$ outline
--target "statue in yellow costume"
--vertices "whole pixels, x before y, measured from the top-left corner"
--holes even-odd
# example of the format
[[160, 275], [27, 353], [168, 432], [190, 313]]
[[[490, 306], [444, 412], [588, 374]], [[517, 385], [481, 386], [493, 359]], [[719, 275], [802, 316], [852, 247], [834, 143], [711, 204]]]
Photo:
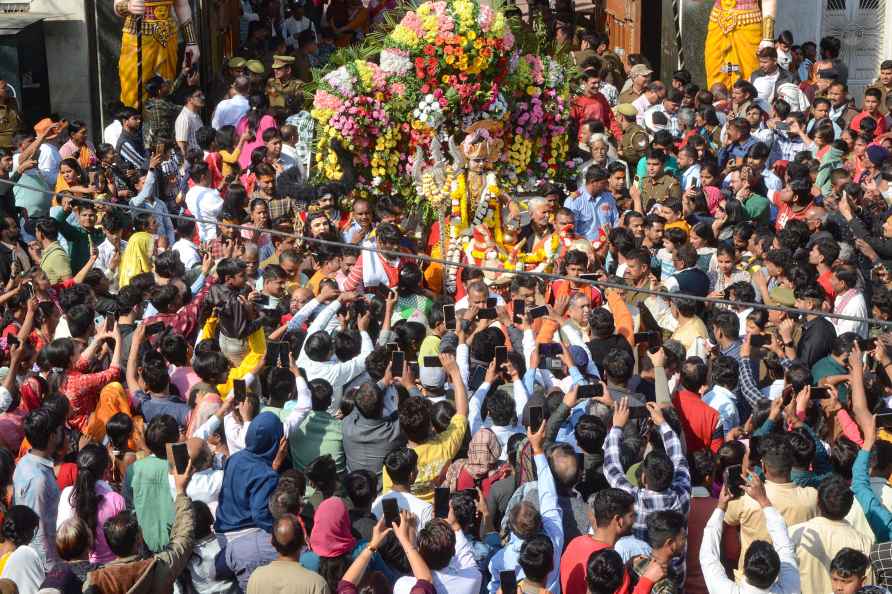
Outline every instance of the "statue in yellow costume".
[[137, 28], [142, 28], [142, 78], [143, 84], [157, 74], [167, 80], [175, 79], [177, 70], [178, 26], [182, 31], [186, 43], [185, 62], [196, 63], [200, 55], [189, 0], [114, 0], [114, 13], [124, 18], [121, 51], [119, 61], [119, 72], [121, 91], [121, 103], [135, 108], [138, 102], [137, 59]]
[[[470, 243], [475, 229], [485, 226], [488, 239], [500, 254], [509, 254], [517, 239], [519, 214], [517, 206], [502, 189], [493, 168], [503, 149], [503, 141], [496, 136], [500, 123], [484, 119], [473, 124], [465, 130], [466, 136], [459, 148], [450, 143], [453, 164], [448, 165], [440, 152], [439, 142], [435, 140], [431, 148], [433, 166], [421, 173], [420, 168], [424, 157], [419, 151], [416, 157], [416, 170], [414, 174], [419, 194], [429, 200], [433, 209], [439, 213], [439, 241], [432, 251], [432, 257], [444, 257], [451, 262], [460, 262]], [[447, 292], [455, 293], [457, 268], [449, 267], [445, 271], [438, 265], [430, 265], [425, 273], [429, 285], [437, 285], [439, 279]], [[498, 259], [505, 269], [514, 269], [514, 263], [507, 258]]]
[[761, 46], [773, 44], [776, 9], [776, 0], [762, 0], [760, 8], [759, 0], [715, 0], [710, 16], [705, 45], [705, 68], [708, 86], [721, 82], [729, 89], [738, 78], [748, 79], [752, 72], [758, 68], [757, 52]]

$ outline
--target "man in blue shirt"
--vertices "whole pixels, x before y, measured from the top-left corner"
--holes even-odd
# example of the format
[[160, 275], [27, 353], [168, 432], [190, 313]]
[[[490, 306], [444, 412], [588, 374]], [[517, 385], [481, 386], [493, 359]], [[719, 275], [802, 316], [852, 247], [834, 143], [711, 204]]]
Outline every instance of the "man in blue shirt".
[[[559, 571], [561, 554], [563, 550], [564, 538], [561, 507], [559, 507], [556, 486], [544, 449], [546, 429], [544, 421], [535, 433], [528, 429], [527, 436], [530, 443], [537, 472], [538, 513], [534, 504], [525, 501], [519, 504], [522, 508], [511, 512], [509, 518], [510, 535], [508, 544], [494, 555], [490, 561], [489, 567], [491, 579], [488, 586], [488, 594], [495, 594], [500, 588], [500, 572], [509, 568], [516, 571], [518, 581], [524, 578], [523, 570], [518, 565], [520, 551], [525, 541], [536, 534], [524, 534], [527, 519], [534, 520], [528, 525], [538, 525], [534, 518], [538, 515], [541, 523], [541, 529], [553, 544], [553, 567], [547, 578], [547, 587], [550, 592], [560, 593]], [[517, 518], [523, 518], [524, 522], [518, 522]]]
[[605, 168], [593, 164], [586, 172], [585, 183], [576, 195], [572, 196], [565, 201], [564, 206], [573, 212], [575, 216], [575, 227], [576, 233], [590, 241], [598, 239], [600, 229], [605, 226], [612, 228], [617, 222], [619, 215], [615, 200], [607, 190], [609, 174]]
[[18, 462], [13, 475], [13, 504], [27, 506], [39, 516], [39, 526], [29, 544], [37, 553], [47, 571], [60, 562], [55, 545], [56, 522], [60, 492], [53, 469], [53, 457], [64, 443], [63, 420], [53, 411], [45, 406], [29, 412], [24, 422], [24, 433], [31, 446], [30, 451]]
[[756, 144], [757, 140], [750, 135], [751, 131], [751, 126], [749, 121], [744, 118], [736, 118], [729, 121], [726, 128], [726, 144], [718, 153], [719, 166], [724, 169], [727, 165], [729, 161], [740, 159], [741, 164], [748, 153], [752, 145]]

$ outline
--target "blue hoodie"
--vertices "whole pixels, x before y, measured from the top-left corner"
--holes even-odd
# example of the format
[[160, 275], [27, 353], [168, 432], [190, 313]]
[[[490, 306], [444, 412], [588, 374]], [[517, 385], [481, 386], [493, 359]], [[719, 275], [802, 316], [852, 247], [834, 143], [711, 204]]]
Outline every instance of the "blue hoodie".
[[246, 448], [230, 457], [225, 464], [223, 483], [220, 493], [215, 526], [217, 532], [224, 533], [254, 527], [259, 527], [268, 532], [272, 531], [273, 519], [268, 508], [268, 499], [278, 485], [279, 475], [270, 467], [277, 451], [279, 442], [283, 435], [283, 426], [277, 415], [271, 412], [263, 412], [252, 420], [246, 435]]

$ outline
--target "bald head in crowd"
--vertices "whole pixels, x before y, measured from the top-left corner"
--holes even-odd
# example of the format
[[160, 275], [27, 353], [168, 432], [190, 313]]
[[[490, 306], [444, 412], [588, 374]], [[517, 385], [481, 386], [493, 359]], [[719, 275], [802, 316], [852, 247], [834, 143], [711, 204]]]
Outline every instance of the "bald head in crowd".
[[305, 542], [303, 530], [297, 517], [292, 514], [285, 514], [277, 519], [273, 527], [272, 542], [273, 546], [279, 554], [281, 558], [285, 558], [297, 561]]

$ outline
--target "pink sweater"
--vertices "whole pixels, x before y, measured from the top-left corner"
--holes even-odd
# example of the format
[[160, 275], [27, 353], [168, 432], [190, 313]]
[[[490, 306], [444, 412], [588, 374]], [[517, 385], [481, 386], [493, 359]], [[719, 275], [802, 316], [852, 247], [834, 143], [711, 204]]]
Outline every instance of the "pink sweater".
[[[124, 497], [112, 490], [106, 481], [97, 481], [96, 486], [96, 491], [104, 496], [98, 506], [93, 548], [90, 553], [89, 559], [91, 563], [108, 563], [116, 558], [115, 554], [111, 551], [106, 540], [102, 527], [108, 519], [112, 518], [126, 507]], [[57, 523], [57, 528], [66, 520], [76, 516], [75, 508], [71, 505], [70, 497], [74, 487], [66, 487], [61, 494], [58, 508]]]

